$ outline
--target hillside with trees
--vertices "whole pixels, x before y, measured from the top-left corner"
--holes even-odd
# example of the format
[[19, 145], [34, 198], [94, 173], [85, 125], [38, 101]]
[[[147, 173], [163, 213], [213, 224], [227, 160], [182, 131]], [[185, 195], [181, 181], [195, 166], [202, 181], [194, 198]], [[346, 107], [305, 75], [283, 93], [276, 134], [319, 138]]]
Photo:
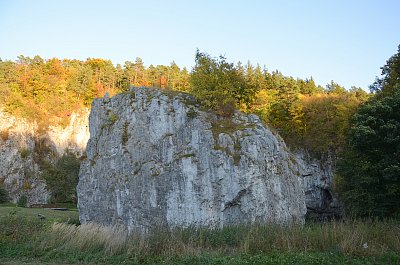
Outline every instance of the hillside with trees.
[[133, 62], [127, 61], [123, 66], [119, 65], [115, 66], [108, 60], [89, 58], [85, 61], [52, 58], [44, 61], [39, 55], [32, 58], [20, 55], [16, 61], [0, 61], [0, 103], [6, 111], [14, 115], [23, 117], [36, 121], [43, 126], [56, 123], [66, 123], [71, 112], [81, 108], [90, 106], [92, 100], [97, 97], [101, 97], [107, 92], [111, 95], [127, 90], [131, 86], [150, 86], [184, 91], [188, 89], [189, 72], [185, 69], [180, 69], [174, 62], [169, 66], [153, 66], [145, 67], [140, 57]]
[[229, 63], [225, 57], [214, 58], [203, 52], [197, 51], [195, 59], [196, 64], [191, 72], [173, 62], [169, 66], [159, 65], [146, 67], [141, 59], [137, 57], [134, 62], [127, 61], [122, 65], [115, 65], [109, 60], [89, 58], [85, 61], [52, 58], [44, 61], [39, 55], [33, 58], [21, 56], [15, 61], [0, 61], [0, 103], [4, 111], [36, 121], [42, 129], [51, 124], [67, 124], [69, 117], [72, 112], [84, 107], [89, 107], [94, 98], [103, 96], [107, 92], [111, 95], [128, 90], [130, 86], [142, 86], [189, 92], [197, 96], [207, 108], [229, 112], [236, 108], [259, 115], [265, 123], [276, 129], [290, 145], [303, 147], [318, 156], [331, 152], [335, 154], [343, 145], [349, 118], [360, 104], [368, 98], [368, 94], [360, 88], [345, 89], [332, 81], [326, 88], [316, 85], [312, 77], [304, 80], [285, 76], [278, 71], [269, 72], [266, 68], [248, 63]]
[[349, 119], [355, 112], [360, 104], [366, 101], [369, 96], [363, 89], [354, 87], [348, 90], [333, 81], [324, 88], [315, 84], [312, 78], [304, 80], [285, 76], [277, 71], [269, 72], [258, 65], [254, 67], [250, 62], [245, 65], [228, 63], [224, 57], [214, 58], [207, 54], [197, 51], [196, 58], [196, 64], [191, 74], [191, 86], [190, 91], [207, 107], [226, 114], [231, 112], [234, 108], [259, 115], [265, 123], [276, 129], [279, 133], [293, 148], [300, 147], [309, 151], [315, 156], [319, 157], [329, 154], [334, 156], [340, 152], [346, 141], [345, 135], [349, 125]]

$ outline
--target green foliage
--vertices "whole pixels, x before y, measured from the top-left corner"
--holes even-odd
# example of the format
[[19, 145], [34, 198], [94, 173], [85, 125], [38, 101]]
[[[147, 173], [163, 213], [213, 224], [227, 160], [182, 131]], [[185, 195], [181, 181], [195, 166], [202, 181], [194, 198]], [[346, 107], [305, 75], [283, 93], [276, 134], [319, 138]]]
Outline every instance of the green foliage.
[[189, 119], [192, 119], [197, 117], [198, 116], [198, 112], [193, 108], [190, 108], [187, 112], [186, 114]]
[[30, 155], [31, 151], [27, 148], [22, 148], [19, 150], [21, 158], [24, 159], [28, 157]]
[[400, 216], [400, 90], [392, 96], [387, 95], [385, 98], [376, 97], [361, 106], [353, 118], [352, 125], [349, 132], [349, 145], [341, 161], [338, 166], [338, 172], [341, 176], [338, 180], [342, 198], [349, 213], [364, 216], [372, 215], [379, 216]]
[[26, 207], [28, 202], [27, 196], [25, 195], [21, 195], [18, 200], [17, 202], [17, 206], [20, 207]]
[[241, 107], [242, 103], [245, 107], [249, 107], [256, 93], [256, 89], [245, 81], [244, 77], [232, 63], [228, 63], [222, 55], [217, 59], [210, 56], [197, 50], [195, 59], [196, 63], [190, 78], [191, 84], [191, 91], [196, 97], [205, 107], [218, 111], [222, 114], [228, 116], [232, 115], [235, 107]]
[[260, 89], [256, 95], [255, 100], [251, 107], [251, 111], [259, 115], [264, 122], [276, 129], [286, 142], [295, 147], [301, 147], [307, 150], [315, 157], [320, 157], [329, 153], [333, 155], [337, 154], [343, 146], [346, 139], [346, 131], [348, 127], [349, 119], [356, 110], [359, 104], [365, 101], [368, 97], [367, 93], [359, 88], [354, 88], [347, 90], [336, 83], [332, 82], [328, 84], [326, 89], [316, 85], [312, 78], [304, 80], [283, 76], [280, 72], [276, 71], [270, 73], [264, 70], [263, 75], [265, 81], [257, 81]]
[[[47, 231], [50, 224], [54, 222], [67, 222], [69, 223], [76, 222], [78, 218], [78, 211], [53, 211], [48, 209], [30, 208], [26, 208], [6, 207], [0, 206], [0, 256], [3, 257], [4, 251], [3, 244], [8, 243], [16, 247], [14, 250], [20, 249], [14, 254], [23, 253], [26, 251], [27, 246], [34, 247], [36, 243], [41, 243], [37, 240], [44, 240], [41, 242], [45, 243], [45, 239], [41, 236]], [[28, 254], [28, 251], [24, 253]]]
[[219, 134], [224, 133], [232, 135], [234, 132], [248, 128], [254, 127], [255, 126], [251, 124], [245, 125], [238, 123], [232, 122], [234, 121], [230, 118], [222, 118], [218, 120], [214, 120], [211, 124], [212, 125], [211, 130], [213, 134], [214, 139], [217, 140], [219, 136]]
[[400, 45], [398, 53], [391, 57], [382, 68], [382, 78], [377, 78], [371, 89], [376, 95], [359, 108], [352, 120], [349, 132], [349, 143], [338, 165], [338, 186], [343, 201], [349, 214], [364, 216], [376, 216], [383, 217], [387, 216], [400, 217], [400, 80]]
[[[145, 67], [143, 62], [139, 57], [133, 62], [128, 61], [121, 65], [114, 66], [111, 61], [95, 58], [89, 58], [85, 61], [64, 59], [60, 60], [56, 58], [45, 60], [37, 56], [33, 58], [20, 56], [17, 61], [0, 61], [0, 104], [10, 113], [36, 121], [42, 130], [55, 123], [67, 124], [72, 109], [77, 109], [90, 105], [93, 98], [103, 96], [107, 91], [111, 96], [116, 93], [128, 90], [130, 86], [148, 86], [157, 87], [171, 91], [190, 91], [199, 98], [204, 106], [213, 109], [229, 117], [236, 108], [260, 115], [264, 122], [273, 127], [291, 144], [309, 149], [318, 154], [339, 149], [345, 137], [344, 132], [348, 123], [347, 119], [355, 110], [359, 103], [366, 99], [361, 89], [348, 91], [333, 81], [324, 88], [316, 85], [312, 77], [304, 80], [285, 76], [278, 71], [269, 72], [258, 65], [254, 66], [249, 62], [245, 65], [239, 62], [234, 66], [223, 57], [213, 58], [208, 54], [196, 51], [196, 64], [191, 74], [184, 68], [180, 69], [174, 61], [168, 66], [161, 65]], [[389, 91], [395, 84], [394, 72], [387, 67], [382, 71], [388, 76], [376, 81], [374, 91], [382, 90]], [[388, 60], [388, 65], [398, 65], [398, 55]], [[113, 124], [117, 117], [110, 116], [109, 124]], [[6, 132], [0, 134], [1, 139], [8, 139]], [[341, 130], [335, 131], [336, 126]], [[322, 130], [322, 134], [315, 133]], [[314, 105], [318, 110], [314, 110]]]
[[7, 218], [11, 216], [16, 218], [23, 219], [39, 219], [39, 215], [45, 216], [45, 221], [50, 223], [57, 222], [61, 222], [76, 223], [79, 218], [79, 214], [76, 208], [76, 205], [61, 204], [57, 204], [57, 206], [70, 209], [67, 211], [62, 211], [52, 210], [48, 208], [16, 208], [15, 205], [8, 205], [8, 207], [6, 203], [6, 206], [0, 204], [0, 219], [5, 218], [4, 222], [11, 221]]
[[[44, 223], [36, 216], [33, 218], [29, 218], [21, 217], [19, 213], [19, 209], [16, 209], [10, 210], [10, 207], [4, 207], [8, 211], [6, 215], [0, 215], [0, 242], [9, 242], [13, 244], [19, 243], [20, 244], [28, 242], [32, 242], [41, 231], [43, 231]], [[4, 213], [2, 212], [3, 207], [0, 208], [0, 213]], [[1, 244], [0, 247], [1, 250]]]
[[48, 125], [63, 124], [68, 120], [73, 109], [77, 109], [89, 106], [94, 98], [102, 96], [107, 92], [111, 95], [128, 90], [130, 86], [150, 86], [184, 91], [188, 91], [189, 83], [189, 74], [186, 68], [180, 69], [174, 62], [169, 66], [152, 66], [145, 68], [141, 59], [137, 58], [134, 63], [127, 61], [123, 67], [120, 65], [114, 66], [111, 61], [95, 58], [89, 58], [85, 61], [64, 59], [60, 60], [56, 58], [45, 60], [36, 55], [34, 58], [19, 56], [17, 62], [7, 61], [0, 61], [0, 102], [6, 111], [38, 122], [39, 127], [47, 128]]
[[9, 198], [7, 190], [2, 187], [0, 187], [0, 203], [5, 203], [9, 201]]
[[289, 142], [306, 148], [318, 157], [328, 153], [335, 154], [339, 153], [342, 149], [346, 142], [346, 134], [349, 127], [349, 121], [351, 117], [356, 111], [358, 107], [365, 99], [362, 95], [358, 96], [349, 92], [341, 92], [338, 94], [334, 93], [322, 94], [315, 94], [311, 96], [302, 96], [299, 103], [301, 109], [297, 123], [292, 121], [293, 127], [298, 129], [289, 138]]
[[400, 90], [400, 78], [399, 80], [400, 72], [400, 44], [398, 47], [398, 52], [387, 60], [386, 64], [381, 68], [382, 72], [381, 73], [382, 77], [380, 78], [377, 77], [374, 83], [370, 87], [371, 92], [376, 93], [378, 97], [384, 97], [388, 95], [392, 95], [396, 93]]
[[[235, 108], [260, 115], [264, 122], [277, 130], [290, 144], [308, 149], [313, 153], [318, 154], [329, 152], [337, 153], [343, 144], [349, 117], [353, 114], [358, 105], [366, 99], [366, 94], [360, 89], [353, 88], [349, 91], [333, 81], [324, 88], [315, 84], [312, 77], [304, 80], [285, 76], [278, 71], [269, 72], [258, 65], [246, 64], [239, 62], [235, 65], [229, 62], [223, 57], [214, 58], [197, 50], [195, 60], [196, 64], [190, 74], [185, 68], [181, 69], [174, 61], [169, 66], [161, 65], [145, 67], [143, 62], [139, 57], [133, 62], [128, 61], [121, 65], [114, 66], [111, 61], [95, 58], [89, 58], [85, 61], [64, 59], [60, 60], [56, 58], [45, 60], [37, 56], [33, 58], [20, 56], [17, 61], [0, 61], [0, 102], [6, 111], [18, 116], [23, 116], [36, 121], [42, 130], [55, 123], [66, 124], [73, 109], [77, 109], [90, 105], [93, 98], [103, 96], [107, 91], [111, 96], [116, 93], [128, 90], [130, 86], [149, 86], [162, 88], [169, 94], [174, 94], [170, 91], [191, 91], [205, 107], [217, 110], [221, 115], [229, 116], [234, 112]], [[375, 81], [373, 91], [391, 91], [397, 85], [395, 75], [400, 56], [394, 55], [383, 69], [384, 77]], [[111, 115], [108, 125], [112, 125], [118, 118]], [[8, 138], [7, 132], [1, 132], [0, 136], [3, 140]], [[190, 117], [195, 113], [188, 112]]]
[[53, 202], [68, 202], [77, 203], [76, 188], [78, 182], [78, 178], [80, 165], [80, 161], [74, 154], [70, 153], [65, 153], [53, 166], [51, 163], [47, 163], [43, 164], [43, 171], [42, 176], [45, 180], [47, 185], [51, 192], [51, 198]]
[[109, 126], [115, 125], [114, 124], [118, 119], [119, 118], [118, 115], [117, 115], [113, 112], [111, 111], [108, 116], [108, 122]]

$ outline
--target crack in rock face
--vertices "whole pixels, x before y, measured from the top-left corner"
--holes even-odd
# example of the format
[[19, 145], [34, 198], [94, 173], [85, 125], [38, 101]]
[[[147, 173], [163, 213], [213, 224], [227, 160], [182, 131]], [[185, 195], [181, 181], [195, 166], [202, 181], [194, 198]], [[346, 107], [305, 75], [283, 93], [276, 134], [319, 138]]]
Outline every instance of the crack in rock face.
[[90, 136], [86, 151], [88, 156], [81, 164], [78, 188], [78, 204], [81, 223], [94, 222], [105, 225], [123, 225], [130, 231], [146, 231], [155, 227], [209, 227], [218, 228], [228, 225], [248, 223], [275, 223], [287, 225], [295, 223], [303, 223], [306, 212], [305, 197], [302, 178], [297, 160], [289, 159], [292, 155], [280, 137], [275, 135], [263, 124], [257, 116], [237, 113], [231, 118], [221, 117], [215, 114], [201, 110], [193, 98], [189, 95], [145, 88], [135, 88], [128, 92], [113, 96], [94, 100], [89, 120]]

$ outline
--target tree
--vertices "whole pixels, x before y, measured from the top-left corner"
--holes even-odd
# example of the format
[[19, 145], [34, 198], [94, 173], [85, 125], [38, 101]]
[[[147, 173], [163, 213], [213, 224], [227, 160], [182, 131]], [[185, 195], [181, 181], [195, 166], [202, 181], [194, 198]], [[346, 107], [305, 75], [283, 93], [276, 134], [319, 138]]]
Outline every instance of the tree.
[[172, 89], [173, 90], [179, 90], [180, 86], [179, 87], [181, 76], [181, 71], [177, 64], [173, 61], [170, 65], [170, 74], [168, 88]]
[[338, 95], [342, 94], [346, 94], [346, 92], [347, 92], [345, 88], [340, 86], [340, 85], [336, 83], [332, 80], [331, 83], [326, 86], [327, 88], [327, 92], [330, 94], [338, 94]]
[[142, 86], [146, 85], [146, 75], [145, 70], [144, 63], [141, 58], [137, 57], [134, 63], [130, 62], [131, 61], [126, 61], [124, 65], [124, 75], [127, 80], [128, 80], [130, 85], [135, 86]]
[[343, 156], [338, 165], [338, 185], [341, 196], [346, 208], [349, 213], [362, 216], [372, 215], [381, 217], [390, 216], [399, 216], [400, 212], [400, 88], [399, 84], [400, 76], [400, 48], [399, 53], [391, 57], [383, 68], [382, 78], [377, 78], [371, 89], [376, 93], [374, 97], [361, 106], [353, 117], [349, 134], [349, 143]]
[[338, 172], [340, 176], [339, 183], [339, 190], [342, 194], [342, 198], [349, 213], [364, 216], [368, 215], [385, 216], [391, 216], [400, 213], [400, 92], [392, 96], [388, 96], [381, 100], [377, 98], [371, 100], [360, 108], [353, 118], [353, 124], [350, 130], [349, 138], [350, 141], [348, 149], [341, 160], [338, 166]]
[[378, 97], [383, 97], [387, 95], [393, 95], [396, 91], [400, 90], [400, 46], [399, 44], [397, 54], [394, 55], [387, 60], [386, 65], [381, 67], [382, 73], [382, 77], [380, 78], [376, 77], [375, 81], [370, 87], [371, 92], [376, 93]]
[[196, 63], [191, 75], [191, 91], [202, 103], [205, 107], [219, 111], [223, 114], [229, 115], [233, 114], [233, 109], [242, 105], [248, 106], [252, 102], [257, 91], [249, 86], [245, 81], [244, 76], [240, 74], [239, 70], [231, 63], [227, 62], [225, 57], [213, 58], [209, 55], [201, 52], [197, 50], [195, 58]]
[[96, 91], [94, 79], [94, 74], [92, 69], [89, 65], [85, 64], [78, 64], [73, 71], [70, 76], [69, 80], [68, 89], [74, 92], [79, 101], [82, 97], [86, 105], [89, 105], [96, 96]]
[[303, 114], [301, 118], [303, 127], [300, 132], [301, 134], [296, 137], [300, 141], [300, 145], [311, 151], [311, 153], [319, 157], [329, 153], [334, 155], [341, 151], [346, 142], [346, 133], [349, 127], [349, 119], [356, 111], [359, 105], [366, 100], [361, 96], [359, 97], [353, 96], [353, 94], [346, 91], [338, 94], [332, 93], [317, 93], [310, 96], [306, 95], [301, 97], [300, 105], [302, 106], [302, 112]]
[[306, 95], [312, 95], [316, 93], [320, 93], [323, 92], [323, 88], [319, 86], [316, 85], [312, 77], [309, 78], [311, 79], [306, 78], [305, 80], [299, 79], [297, 81], [300, 88], [300, 90], [301, 94]]
[[179, 79], [178, 85], [177, 85], [176, 89], [180, 91], [187, 92], [190, 90], [190, 76], [189, 72], [186, 67], [184, 67], [181, 72]]
[[43, 173], [42, 177], [46, 180], [46, 183], [50, 190], [53, 202], [71, 202], [76, 203], [77, 198], [76, 193], [76, 186], [78, 182], [78, 177], [80, 165], [80, 162], [73, 153], [65, 153], [53, 166], [51, 163], [47, 163], [44, 166]]

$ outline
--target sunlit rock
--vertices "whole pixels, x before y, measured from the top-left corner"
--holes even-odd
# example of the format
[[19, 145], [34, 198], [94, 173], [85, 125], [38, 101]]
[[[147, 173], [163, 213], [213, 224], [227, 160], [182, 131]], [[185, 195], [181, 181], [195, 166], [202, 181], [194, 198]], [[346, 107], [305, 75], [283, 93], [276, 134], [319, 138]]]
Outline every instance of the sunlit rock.
[[236, 113], [232, 119], [224, 118], [200, 109], [191, 96], [164, 91], [140, 88], [109, 98], [96, 99], [93, 103], [90, 118], [90, 139], [86, 149], [87, 157], [81, 166], [78, 188], [78, 203], [81, 223], [94, 222], [106, 225], [122, 224], [130, 230], [147, 230], [156, 226], [177, 227], [199, 226], [216, 227], [242, 223], [273, 223], [284, 224], [303, 223], [306, 210], [304, 190], [300, 168], [295, 156], [289, 152], [281, 138], [275, 135], [254, 115], [247, 115]]

